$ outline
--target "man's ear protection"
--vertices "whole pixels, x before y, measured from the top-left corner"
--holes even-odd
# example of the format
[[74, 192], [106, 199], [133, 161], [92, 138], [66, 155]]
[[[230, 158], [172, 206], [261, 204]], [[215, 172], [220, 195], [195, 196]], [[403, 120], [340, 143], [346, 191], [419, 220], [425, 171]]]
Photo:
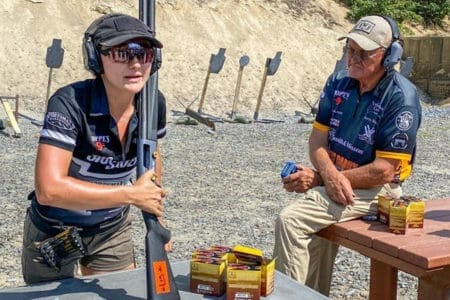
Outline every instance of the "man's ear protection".
[[391, 28], [392, 32], [392, 41], [390, 45], [386, 50], [382, 63], [387, 69], [393, 68], [395, 65], [401, 61], [403, 50], [402, 42], [399, 29], [396, 23], [392, 18], [385, 16], [381, 16], [388, 22]]

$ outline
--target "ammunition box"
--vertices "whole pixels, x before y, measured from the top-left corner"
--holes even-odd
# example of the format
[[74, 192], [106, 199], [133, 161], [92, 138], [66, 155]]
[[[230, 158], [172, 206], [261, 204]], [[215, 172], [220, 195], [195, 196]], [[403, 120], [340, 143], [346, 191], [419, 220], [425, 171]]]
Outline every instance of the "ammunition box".
[[390, 219], [389, 230], [394, 233], [405, 234], [407, 228], [423, 228], [424, 222], [425, 202], [417, 198], [410, 196], [403, 196], [398, 199], [394, 200], [390, 208]]
[[232, 248], [221, 246], [214, 246], [208, 249], [197, 249], [192, 253], [190, 273], [190, 292], [219, 297], [226, 291], [226, 300], [258, 300], [261, 296], [265, 297], [271, 294], [274, 290], [275, 270], [275, 259], [263, 258], [263, 254], [260, 249], [239, 245]]
[[261, 293], [261, 271], [258, 266], [258, 269], [247, 269], [246, 270], [244, 266], [242, 269], [237, 266], [227, 268], [226, 285], [226, 300], [259, 300]]
[[225, 272], [227, 263], [226, 259], [198, 258], [192, 258], [190, 264], [190, 292], [196, 293], [215, 296], [220, 297], [225, 291], [225, 280], [226, 272]]
[[266, 297], [272, 293], [274, 289], [275, 275], [275, 259], [264, 259], [262, 264], [261, 267], [261, 296]]
[[389, 221], [389, 230], [394, 233], [399, 234], [405, 234], [408, 222], [408, 217], [409, 207], [407, 202], [403, 200], [394, 200], [390, 208]]
[[423, 228], [424, 219], [425, 207], [425, 202], [415, 197], [408, 196], [406, 197], [401, 197], [401, 199], [405, 199], [409, 201], [408, 222], [408, 228]]
[[386, 224], [389, 226], [389, 221], [390, 217], [389, 216], [390, 212], [390, 208], [393, 202], [393, 198], [387, 195], [378, 195], [378, 219], [381, 223]]

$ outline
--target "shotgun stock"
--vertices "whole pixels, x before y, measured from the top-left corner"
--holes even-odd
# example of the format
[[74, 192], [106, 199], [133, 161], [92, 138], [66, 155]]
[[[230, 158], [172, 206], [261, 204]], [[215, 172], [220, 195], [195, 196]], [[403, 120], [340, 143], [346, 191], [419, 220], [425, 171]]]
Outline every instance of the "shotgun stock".
[[[171, 234], [169, 230], [161, 226], [156, 216], [148, 212], [142, 211], [143, 218], [146, 226], [147, 232], [145, 240], [146, 262], [146, 277], [147, 299], [156, 300], [179, 300], [180, 297], [165, 249], [165, 244], [170, 241]], [[139, 132], [137, 142], [137, 176], [138, 178], [148, 170], [155, 169], [155, 160], [158, 154], [157, 149], [158, 99], [158, 73], [154, 72], [144, 87], [141, 93], [138, 105], [139, 127]], [[155, 29], [155, 0], [139, 0], [139, 18], [154, 31]], [[161, 60], [160, 53], [158, 50], [155, 59]]]

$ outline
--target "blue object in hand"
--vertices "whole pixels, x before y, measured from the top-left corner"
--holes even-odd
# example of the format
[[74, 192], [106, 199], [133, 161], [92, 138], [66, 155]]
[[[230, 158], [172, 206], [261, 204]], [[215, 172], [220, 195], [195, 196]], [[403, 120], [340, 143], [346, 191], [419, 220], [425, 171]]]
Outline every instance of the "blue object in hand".
[[291, 174], [296, 172], [297, 170], [297, 168], [295, 162], [291, 161], [288, 161], [283, 168], [280, 175], [281, 175], [281, 178], [283, 178], [290, 175]]

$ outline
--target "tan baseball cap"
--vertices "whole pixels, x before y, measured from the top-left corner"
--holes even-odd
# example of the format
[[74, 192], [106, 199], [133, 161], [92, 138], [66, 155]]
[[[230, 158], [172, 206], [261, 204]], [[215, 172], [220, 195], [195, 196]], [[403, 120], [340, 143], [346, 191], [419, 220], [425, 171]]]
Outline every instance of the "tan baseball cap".
[[393, 37], [392, 30], [388, 21], [380, 16], [367, 16], [360, 19], [349, 33], [347, 35], [337, 38], [340, 40], [347, 38], [351, 39], [355, 42], [364, 50], [369, 51], [374, 50], [381, 47], [386, 48], [390, 46]]

